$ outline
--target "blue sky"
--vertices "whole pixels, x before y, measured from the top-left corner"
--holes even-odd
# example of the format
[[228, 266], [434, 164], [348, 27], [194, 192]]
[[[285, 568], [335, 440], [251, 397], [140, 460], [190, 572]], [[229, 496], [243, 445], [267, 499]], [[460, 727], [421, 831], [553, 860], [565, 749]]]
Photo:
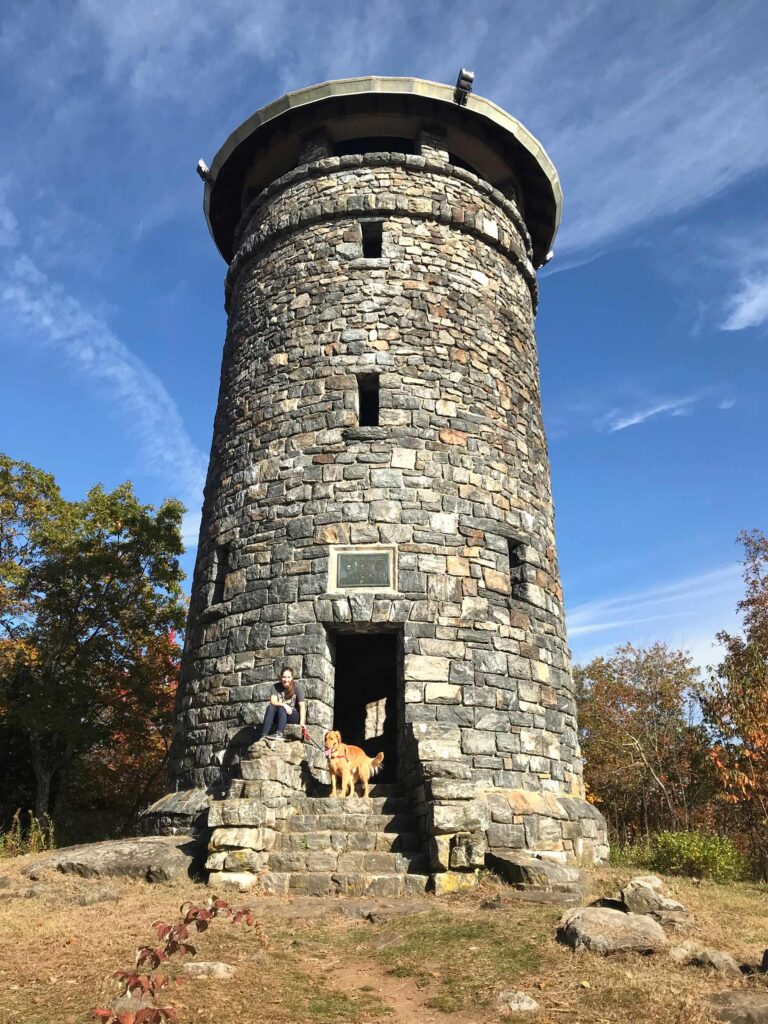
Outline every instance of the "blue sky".
[[97, 480], [110, 487], [130, 478], [145, 502], [178, 495], [189, 507], [188, 532], [194, 537], [214, 413], [224, 332], [223, 265], [206, 231], [195, 164], [209, 161], [230, 131], [256, 109], [284, 92], [325, 79], [366, 74], [412, 75], [452, 83], [461, 65], [476, 70], [476, 91], [511, 111], [543, 142], [560, 172], [566, 196], [555, 259], [543, 274], [537, 328], [557, 513], [558, 540], [573, 654], [580, 661], [626, 640], [687, 646], [701, 664], [713, 660], [716, 629], [736, 626], [734, 606], [742, 590], [735, 537], [741, 528], [768, 528], [768, 215], [768, 6], [760, 0], [580, 2], [326, 2], [164, 0], [4, 3], [0, 24], [0, 124], [4, 155], [0, 175], [0, 343], [3, 357], [0, 449], [54, 472], [68, 498], [78, 496]]

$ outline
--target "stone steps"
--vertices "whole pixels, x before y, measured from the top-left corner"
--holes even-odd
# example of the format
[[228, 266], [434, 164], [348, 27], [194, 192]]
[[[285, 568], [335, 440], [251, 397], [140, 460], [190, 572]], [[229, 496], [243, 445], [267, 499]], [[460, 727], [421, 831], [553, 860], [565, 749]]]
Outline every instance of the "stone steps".
[[426, 891], [430, 881], [430, 876], [422, 874], [393, 873], [379, 874], [329, 872], [284, 872], [268, 871], [260, 877], [261, 888], [265, 893], [322, 896], [330, 895], [395, 897], [420, 894]]
[[212, 829], [207, 863], [210, 884], [246, 888], [258, 884], [262, 891], [279, 894], [401, 896], [424, 892], [429, 881], [428, 862], [420, 837], [420, 820], [397, 784], [374, 783], [367, 798], [306, 795], [303, 747], [286, 729], [286, 743], [271, 745], [257, 743], [249, 749], [250, 759], [239, 762], [242, 778], [232, 780], [225, 798], [210, 803], [207, 823]]
[[292, 801], [292, 807], [297, 814], [310, 815], [315, 814], [320, 815], [329, 814], [336, 815], [340, 813], [365, 815], [378, 814], [408, 814], [412, 809], [412, 803], [408, 798], [398, 795], [385, 795], [366, 798], [358, 797], [309, 797], [297, 798]]
[[275, 846], [278, 850], [295, 851], [335, 850], [339, 852], [355, 851], [404, 852], [418, 852], [422, 850], [422, 841], [418, 832], [340, 832], [332, 830], [286, 832], [278, 836]]
[[373, 851], [343, 851], [328, 849], [324, 850], [274, 850], [268, 854], [267, 869], [279, 872], [301, 873], [306, 872], [329, 872], [349, 875], [354, 874], [384, 875], [389, 874], [417, 874], [425, 872], [427, 867], [426, 859], [420, 851], [404, 853]]

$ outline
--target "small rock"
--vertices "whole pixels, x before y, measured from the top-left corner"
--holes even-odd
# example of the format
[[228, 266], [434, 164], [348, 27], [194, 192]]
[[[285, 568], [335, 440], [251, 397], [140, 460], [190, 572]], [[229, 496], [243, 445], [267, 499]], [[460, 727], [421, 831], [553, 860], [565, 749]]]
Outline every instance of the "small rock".
[[724, 1021], [730, 1024], [768, 1024], [768, 991], [747, 990], [741, 989], [715, 994], [709, 1000], [712, 1014], [718, 1020]]
[[38, 884], [30, 887], [26, 890], [24, 894], [26, 898], [39, 898], [50, 894], [50, 886]]
[[103, 887], [96, 887], [88, 890], [80, 895], [76, 900], [77, 904], [81, 906], [88, 906], [103, 902], [119, 900], [120, 896], [116, 891]]
[[620, 952], [636, 951], [643, 953], [652, 953], [668, 947], [668, 940], [660, 925], [647, 916], [598, 907], [585, 907], [570, 911], [561, 918], [557, 933], [558, 941], [577, 950], [584, 948], [603, 955]]
[[234, 966], [221, 962], [216, 962], [194, 961], [184, 965], [184, 973], [189, 976], [194, 977], [223, 978], [227, 979], [233, 977], [236, 972]]
[[504, 905], [501, 897], [498, 895], [492, 898], [482, 901], [480, 905], [481, 909], [491, 910], [502, 909]]
[[126, 993], [115, 1000], [112, 1006], [114, 1014], [135, 1012], [152, 1006], [151, 996], [134, 993]]
[[650, 912], [650, 916], [655, 920], [659, 922], [665, 930], [675, 933], [683, 933], [691, 931], [695, 927], [696, 921], [694, 915], [687, 911], [670, 911], [658, 910]]
[[711, 968], [735, 976], [741, 976], [741, 972], [738, 964], [735, 959], [726, 952], [701, 946], [692, 941], [687, 941], [670, 949], [670, 957], [679, 964]]
[[685, 911], [685, 907], [680, 903], [664, 894], [662, 881], [655, 876], [640, 876], [632, 879], [621, 891], [621, 898], [629, 911], [640, 914], [647, 914], [653, 911]]
[[498, 999], [498, 1003], [499, 1007], [507, 1011], [515, 1013], [523, 1013], [534, 1012], [539, 1010], [539, 1003], [526, 993], [521, 991], [504, 991], [499, 994]]

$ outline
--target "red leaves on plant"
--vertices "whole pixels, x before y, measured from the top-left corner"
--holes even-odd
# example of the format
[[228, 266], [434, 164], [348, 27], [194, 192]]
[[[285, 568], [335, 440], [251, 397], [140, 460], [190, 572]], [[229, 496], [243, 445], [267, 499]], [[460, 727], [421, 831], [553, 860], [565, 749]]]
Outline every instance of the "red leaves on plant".
[[136, 966], [139, 967], [145, 962], [149, 962], [153, 969], [160, 965], [160, 963], [168, 959], [167, 949], [154, 948], [150, 947], [144, 947], [138, 951], [136, 961]]
[[[181, 923], [174, 925], [161, 921], [155, 921], [152, 926], [157, 937], [164, 945], [156, 947], [146, 946], [137, 951], [136, 962], [137, 969], [147, 962], [151, 968], [151, 973], [145, 975], [137, 970], [116, 971], [113, 976], [121, 982], [121, 995], [139, 990], [143, 996], [150, 994], [155, 1000], [159, 991], [173, 981], [178, 986], [185, 980], [181, 978], [171, 979], [168, 975], [156, 973], [155, 969], [176, 954], [194, 956], [197, 952], [196, 946], [186, 941], [192, 925], [199, 933], [207, 930], [211, 921], [218, 916], [229, 916], [234, 923], [244, 923], [250, 928], [256, 923], [253, 911], [246, 907], [235, 909], [229, 903], [213, 896], [208, 902], [208, 907], [199, 907], [188, 901], [180, 906]], [[107, 1024], [161, 1024], [178, 1019], [174, 1007], [155, 1007], [143, 1007], [136, 1011], [126, 1011], [117, 1015], [109, 1009], [94, 1008], [91, 1012], [95, 1018]], [[266, 939], [260, 925], [256, 925], [261, 944], [266, 946]]]

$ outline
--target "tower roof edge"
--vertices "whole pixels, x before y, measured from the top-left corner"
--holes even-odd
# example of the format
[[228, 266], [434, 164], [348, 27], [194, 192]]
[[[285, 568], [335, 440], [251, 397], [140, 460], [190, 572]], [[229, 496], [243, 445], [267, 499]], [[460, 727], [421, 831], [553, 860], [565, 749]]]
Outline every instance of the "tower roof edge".
[[232, 258], [233, 235], [241, 214], [245, 183], [249, 178], [264, 186], [295, 166], [301, 138], [313, 130], [325, 129], [333, 139], [348, 139], [357, 136], [414, 136], [418, 124], [438, 125], [446, 131], [451, 155], [474, 168], [493, 185], [502, 186], [506, 177], [513, 177], [520, 188], [523, 212], [532, 239], [536, 266], [542, 264], [551, 248], [560, 222], [562, 191], [557, 171], [543, 146], [521, 122], [489, 100], [471, 92], [463, 106], [456, 103], [452, 86], [416, 78], [371, 76], [328, 81], [290, 92], [257, 110], [230, 134], [213, 159], [204, 192], [204, 211], [211, 235], [226, 261]]

